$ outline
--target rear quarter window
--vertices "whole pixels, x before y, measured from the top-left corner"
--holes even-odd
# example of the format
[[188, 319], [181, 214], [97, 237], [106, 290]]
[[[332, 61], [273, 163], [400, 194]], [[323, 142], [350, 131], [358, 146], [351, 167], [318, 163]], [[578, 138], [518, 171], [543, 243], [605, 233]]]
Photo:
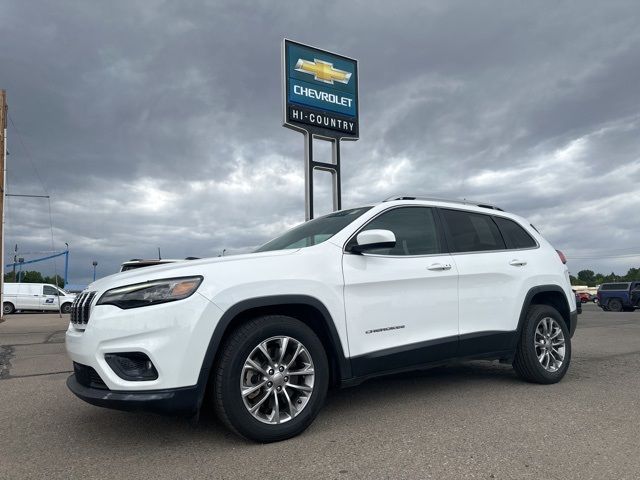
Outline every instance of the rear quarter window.
[[497, 250], [502, 250], [506, 248], [505, 244], [496, 224], [492, 220], [491, 216], [466, 211], [443, 209], [441, 211], [442, 215], [451, 245], [450, 246], [451, 251], [459, 253], [466, 252], [473, 252]]
[[536, 242], [526, 230], [515, 221], [502, 217], [494, 217], [494, 219], [499, 228], [508, 249], [519, 249], [534, 248], [538, 245]]

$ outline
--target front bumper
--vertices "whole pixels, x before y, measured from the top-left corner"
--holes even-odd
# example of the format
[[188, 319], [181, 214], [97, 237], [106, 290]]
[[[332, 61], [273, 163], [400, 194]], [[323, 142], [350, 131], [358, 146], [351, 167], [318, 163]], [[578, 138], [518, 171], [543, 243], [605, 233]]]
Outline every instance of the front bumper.
[[[108, 390], [115, 393], [153, 391], [169, 391], [197, 386], [206, 350], [221, 312], [217, 306], [197, 293], [188, 298], [174, 302], [126, 310], [110, 305], [99, 305], [92, 308], [88, 323], [80, 327], [71, 323], [66, 333], [66, 350], [72, 361], [93, 368]], [[126, 352], [141, 352], [150, 359], [159, 376], [154, 380], [134, 381], [124, 379], [113, 370], [105, 359], [105, 355]]]
[[66, 380], [68, 388], [78, 397], [86, 402], [97, 406], [126, 411], [147, 411], [165, 414], [178, 414], [189, 415], [197, 412], [200, 393], [197, 386], [171, 389], [143, 391], [114, 391], [103, 389], [87, 387], [78, 382], [75, 373]]

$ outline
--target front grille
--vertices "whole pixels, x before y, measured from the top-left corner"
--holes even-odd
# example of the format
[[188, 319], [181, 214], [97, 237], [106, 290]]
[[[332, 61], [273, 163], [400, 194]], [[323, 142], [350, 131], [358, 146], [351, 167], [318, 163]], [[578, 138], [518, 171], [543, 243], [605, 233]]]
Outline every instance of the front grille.
[[89, 320], [91, 309], [91, 304], [97, 292], [93, 291], [87, 292], [86, 291], [81, 293], [77, 296], [72, 304], [70, 314], [70, 322], [76, 325], [86, 325]]
[[74, 372], [77, 382], [86, 387], [92, 388], [103, 389], [109, 389], [99, 375], [92, 367], [77, 363], [73, 361]]

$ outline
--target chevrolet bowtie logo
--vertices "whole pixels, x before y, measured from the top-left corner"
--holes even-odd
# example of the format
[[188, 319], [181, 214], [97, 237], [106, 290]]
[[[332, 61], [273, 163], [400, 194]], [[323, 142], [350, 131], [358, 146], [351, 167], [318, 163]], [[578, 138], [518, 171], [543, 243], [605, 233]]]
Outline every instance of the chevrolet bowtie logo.
[[334, 68], [332, 63], [331, 63], [316, 59], [312, 62], [307, 60], [299, 59], [294, 70], [304, 73], [314, 75], [314, 79], [325, 83], [333, 85], [334, 81], [346, 84], [349, 82], [352, 73]]

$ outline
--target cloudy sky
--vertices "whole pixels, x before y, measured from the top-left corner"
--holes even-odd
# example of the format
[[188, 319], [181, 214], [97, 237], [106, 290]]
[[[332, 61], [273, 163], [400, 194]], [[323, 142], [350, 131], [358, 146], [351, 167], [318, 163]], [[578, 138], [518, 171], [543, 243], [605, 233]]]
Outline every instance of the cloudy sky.
[[[640, 262], [640, 6], [636, 1], [480, 2], [342, 1], [338, 2], [232, 1], [44, 1], [2, 0], [0, 16], [0, 87], [7, 90], [11, 120], [9, 127], [8, 193], [50, 195], [55, 250], [70, 244], [70, 283], [87, 283], [97, 259], [99, 276], [114, 273], [124, 259], [155, 256], [161, 246], [163, 257], [210, 256], [250, 249], [304, 219], [303, 136], [281, 126], [281, 43], [283, 36], [357, 58], [360, 63], [361, 140], [343, 144], [343, 207], [356, 206], [401, 193], [480, 199], [528, 217], [555, 246], [567, 253], [572, 274], [583, 268], [621, 273]], [[17, 244], [21, 253], [52, 250], [47, 200], [10, 197], [6, 206], [6, 250]], [[319, 174], [318, 214], [329, 211], [329, 180]], [[325, 143], [316, 145], [320, 161], [331, 154]], [[52, 273], [52, 264], [40, 269]]]

